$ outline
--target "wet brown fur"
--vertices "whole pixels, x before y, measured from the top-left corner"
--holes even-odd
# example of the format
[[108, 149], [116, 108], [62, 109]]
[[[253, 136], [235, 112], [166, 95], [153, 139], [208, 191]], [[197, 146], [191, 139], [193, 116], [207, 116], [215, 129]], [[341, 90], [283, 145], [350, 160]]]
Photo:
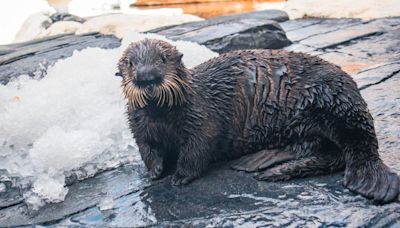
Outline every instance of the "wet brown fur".
[[[175, 185], [186, 184], [199, 177], [211, 162], [241, 158], [232, 164], [233, 169], [259, 173], [256, 179], [275, 181], [320, 174], [330, 173], [345, 170], [344, 184], [347, 188], [383, 204], [395, 200], [399, 191], [399, 177], [385, 166], [379, 157], [377, 140], [371, 115], [353, 80], [339, 68], [319, 58], [300, 53], [295, 53], [278, 50], [241, 50], [220, 55], [192, 69], [187, 69], [181, 61], [182, 54], [177, 51], [175, 47], [163, 41], [147, 39], [133, 44], [126, 50], [119, 63], [119, 74], [123, 76], [123, 86], [128, 102], [128, 115], [131, 129], [142, 157], [153, 178], [160, 178], [170, 163], [176, 163], [176, 170], [172, 180]], [[139, 89], [135, 87], [135, 67], [144, 65], [155, 69], [163, 75], [162, 83], [144, 88], [153, 91], [158, 87], [163, 86], [172, 92], [168, 95], [152, 92], [145, 95], [129, 91]]]

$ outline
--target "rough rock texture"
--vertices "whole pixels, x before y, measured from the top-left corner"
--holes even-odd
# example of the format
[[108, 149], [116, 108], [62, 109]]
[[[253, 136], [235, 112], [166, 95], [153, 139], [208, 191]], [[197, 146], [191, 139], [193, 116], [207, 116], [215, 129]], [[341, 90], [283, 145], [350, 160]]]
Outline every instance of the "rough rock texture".
[[219, 17], [199, 22], [188, 23], [173, 27], [166, 27], [148, 31], [154, 32], [167, 37], [173, 40], [183, 40], [196, 42], [204, 45], [214, 51], [221, 53], [233, 50], [253, 48], [265, 48], [276, 49], [283, 48], [291, 43], [286, 37], [285, 33], [277, 22], [285, 21], [288, 17], [284, 12], [276, 10], [266, 10], [253, 13], [238, 14], [234, 15]]
[[35, 40], [28, 42], [4, 46], [0, 46], [0, 84], [5, 84], [12, 78], [24, 74], [28, 74], [29, 76], [41, 78], [46, 71], [48, 66], [54, 64], [59, 59], [72, 56], [74, 50], [80, 50], [88, 47], [115, 48], [120, 46], [120, 39], [110, 35], [106, 36], [96, 33], [88, 33], [90, 34], [79, 35], [77, 36], [72, 34], [55, 36], [47, 38]]
[[[363, 197], [355, 195], [342, 187], [342, 174], [300, 179], [280, 183], [258, 182], [249, 174], [230, 170], [227, 163], [214, 165], [202, 178], [185, 187], [175, 187], [170, 184], [170, 177], [153, 183], [148, 182], [148, 174], [142, 165], [130, 165], [102, 173], [93, 178], [73, 183], [64, 203], [48, 205], [35, 214], [29, 213], [23, 204], [18, 202], [18, 194], [11, 191], [0, 193], [0, 226], [38, 224], [50, 226], [112, 226], [117, 227], [154, 225], [159, 226], [178, 226], [187, 225], [196, 227], [213, 226], [237, 226], [252, 227], [257, 226], [328, 227], [332, 226], [365, 227], [400, 227], [400, 203], [396, 202], [383, 206], [375, 205]], [[352, 75], [357, 82], [375, 120], [375, 124], [380, 146], [380, 153], [386, 164], [400, 174], [400, 157], [398, 153], [400, 146], [400, 114], [400, 65], [399, 56], [400, 18], [392, 18], [369, 21], [346, 19], [335, 20], [305, 19], [285, 22], [281, 24], [294, 43], [286, 49], [306, 52], [320, 56], [340, 66]], [[112, 199], [111, 209], [101, 211], [98, 205]]]

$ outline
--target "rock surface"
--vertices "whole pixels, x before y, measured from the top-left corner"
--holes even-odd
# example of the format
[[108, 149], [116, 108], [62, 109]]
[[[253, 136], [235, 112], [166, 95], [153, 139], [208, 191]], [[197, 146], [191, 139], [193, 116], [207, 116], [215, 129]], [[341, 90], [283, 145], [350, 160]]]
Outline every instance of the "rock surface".
[[233, 50], [252, 48], [267, 48], [274, 49], [283, 48], [291, 43], [286, 37], [285, 33], [277, 22], [281, 22], [287, 20], [287, 15], [283, 11], [273, 10], [266, 10], [253, 13], [238, 14], [234, 15], [219, 17], [204, 21], [188, 23], [173, 27], [159, 28], [148, 32], [155, 32], [168, 38], [174, 40], [183, 40], [195, 42], [202, 44], [214, 51], [221, 53]]
[[[284, 32], [278, 23], [288, 20], [288, 16], [285, 12], [277, 10], [267, 10], [251, 13], [246, 13], [219, 17], [204, 21], [199, 17], [191, 15], [176, 15], [172, 16], [160, 15], [142, 15], [112, 14], [93, 17], [85, 21], [81, 18], [70, 15], [58, 14], [47, 17], [43, 14], [39, 14], [31, 18], [21, 30], [18, 34], [16, 40], [20, 42], [30, 40], [36, 38], [40, 38], [69, 33], [84, 34], [90, 32], [99, 32], [103, 34], [111, 34], [121, 38], [130, 31], [144, 32], [147, 31], [166, 36], [173, 40], [182, 40], [191, 41], [206, 45], [209, 48], [220, 53], [232, 50], [250, 48], [282, 48], [290, 44]], [[24, 27], [31, 27], [34, 29], [28, 29]]]
[[[355, 195], [342, 187], [342, 174], [301, 179], [278, 183], [258, 182], [249, 174], [230, 170], [227, 163], [214, 165], [202, 178], [185, 187], [175, 187], [170, 184], [170, 177], [153, 183], [149, 182], [147, 173], [142, 165], [130, 165], [102, 173], [92, 178], [73, 183], [64, 203], [47, 205], [35, 214], [29, 213], [24, 204], [18, 202], [18, 195], [12, 191], [0, 192], [0, 226], [9, 226], [37, 224], [48, 226], [112, 226], [117, 227], [154, 225], [159, 226], [180, 226], [185, 225], [197, 227], [212, 226], [265, 226], [278, 227], [282, 226], [303, 227], [315, 226], [382, 227], [400, 227], [400, 205], [399, 201], [383, 206], [375, 205], [363, 197]], [[286, 49], [318, 55], [340, 66], [356, 80], [375, 120], [375, 125], [380, 145], [380, 152], [385, 163], [400, 174], [399, 138], [400, 132], [400, 94], [398, 89], [400, 85], [400, 47], [398, 38], [400, 34], [400, 17], [368, 21], [345, 19], [334, 20], [314, 19], [305, 19], [283, 22], [282, 26], [294, 43]]]
[[41, 78], [46, 71], [48, 66], [52, 65], [59, 59], [71, 56], [75, 50], [80, 50], [88, 47], [115, 48], [120, 46], [120, 40], [114, 36], [106, 36], [96, 33], [92, 33], [88, 34], [80, 35], [77, 36], [72, 34], [55, 36], [23, 43], [4, 46], [0, 46], [0, 84], [6, 84], [11, 78], [26, 74], [32, 77]]

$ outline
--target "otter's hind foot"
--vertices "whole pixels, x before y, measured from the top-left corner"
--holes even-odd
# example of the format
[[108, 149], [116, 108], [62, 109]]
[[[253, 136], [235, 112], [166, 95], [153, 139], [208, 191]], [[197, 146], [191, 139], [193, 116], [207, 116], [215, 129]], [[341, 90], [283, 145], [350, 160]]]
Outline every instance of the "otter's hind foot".
[[162, 159], [158, 157], [153, 162], [150, 169], [150, 178], [153, 180], [157, 180], [157, 179], [161, 178], [162, 175], [164, 170], [163, 159]]
[[364, 196], [371, 199], [377, 203], [387, 203], [395, 200], [399, 193], [399, 179], [398, 175], [390, 171], [389, 168], [380, 161], [369, 161], [371, 162], [364, 163], [357, 165], [353, 164], [346, 167], [344, 179], [344, 184], [347, 188]]
[[172, 178], [171, 181], [173, 185], [178, 186], [185, 185], [189, 183], [195, 179], [197, 178], [193, 176], [185, 176], [178, 174], [180, 173], [175, 173]]
[[280, 163], [294, 159], [296, 157], [291, 153], [285, 151], [275, 150], [261, 150], [259, 152], [241, 157], [233, 163], [231, 164], [231, 168], [236, 170], [248, 172], [254, 172], [259, 171]]
[[314, 176], [329, 173], [331, 173], [342, 170], [344, 168], [344, 164], [339, 160], [332, 159], [330, 156], [324, 157], [316, 157], [312, 156], [314, 157], [303, 158], [296, 160], [287, 162], [271, 168], [264, 171], [259, 174], [255, 177], [257, 180], [272, 181], [283, 181], [298, 177]]

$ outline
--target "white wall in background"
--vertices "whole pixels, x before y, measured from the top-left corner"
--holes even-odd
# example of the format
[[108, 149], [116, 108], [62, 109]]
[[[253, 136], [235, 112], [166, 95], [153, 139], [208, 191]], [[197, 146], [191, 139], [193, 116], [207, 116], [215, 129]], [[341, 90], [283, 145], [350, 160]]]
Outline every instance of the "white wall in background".
[[1, 0], [0, 3], [0, 45], [12, 43], [16, 35], [20, 28], [27, 18], [36, 13], [41, 12], [46, 12], [51, 13], [55, 12], [54, 8], [50, 7], [46, 0]]
[[300, 18], [305, 16], [314, 17], [341, 18], [357, 18], [368, 19], [385, 17], [396, 16], [400, 16], [400, 0], [289, 0], [283, 9], [288, 13], [291, 19]]

